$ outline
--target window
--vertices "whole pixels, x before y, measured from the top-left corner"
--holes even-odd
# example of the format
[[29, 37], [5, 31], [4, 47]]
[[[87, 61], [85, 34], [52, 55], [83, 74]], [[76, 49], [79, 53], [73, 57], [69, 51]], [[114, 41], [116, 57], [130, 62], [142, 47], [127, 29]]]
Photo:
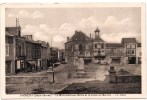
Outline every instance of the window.
[[6, 44], [6, 56], [9, 56], [9, 44]]
[[95, 44], [95, 48], [97, 48], [97, 44]]
[[98, 51], [98, 53], [101, 53], [101, 51]]
[[20, 56], [21, 54], [21, 46], [18, 46], [19, 52], [18, 50]]
[[117, 53], [117, 51], [118, 50], [114, 49], [114, 53]]
[[131, 51], [129, 50], [127, 50], [127, 54], [131, 54]]
[[104, 44], [101, 45], [102, 49], [104, 48]]
[[101, 47], [100, 43], [98, 46], [97, 44], [97, 48], [101, 48]]
[[8, 41], [8, 37], [6, 37], [5, 40], [6, 43], [10, 43]]
[[78, 56], [79, 54], [79, 52], [77, 50], [75, 53], [75, 56]]
[[75, 44], [75, 49], [78, 50], [79, 48], [78, 44]]
[[134, 54], [134, 50], [132, 50], [132, 54]]
[[127, 44], [126, 47], [129, 48], [130, 48], [130, 44]]
[[134, 55], [135, 54], [135, 50], [132, 50], [132, 54]]
[[16, 47], [16, 56], [21, 56], [22, 52], [21, 54], [22, 50], [21, 45], [17, 44]]
[[83, 48], [81, 43], [79, 46], [79, 50], [82, 50]]
[[135, 55], [135, 50], [127, 50], [127, 54], [130, 55]]
[[86, 45], [86, 49], [89, 49], [89, 45]]
[[132, 48], [136, 48], [136, 45], [134, 44], [131, 45]]
[[88, 51], [86, 51], [85, 54], [85, 56], [90, 56], [90, 52]]

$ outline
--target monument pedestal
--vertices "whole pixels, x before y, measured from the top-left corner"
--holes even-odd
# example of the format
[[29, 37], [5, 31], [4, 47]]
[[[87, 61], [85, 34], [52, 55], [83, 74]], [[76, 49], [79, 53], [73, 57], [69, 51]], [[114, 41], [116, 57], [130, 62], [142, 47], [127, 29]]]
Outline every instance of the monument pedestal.
[[79, 78], [87, 78], [87, 74], [85, 69], [77, 69], [76, 72], [76, 77]]
[[53, 68], [49, 67], [48, 72], [47, 70], [48, 76], [47, 78], [49, 81], [52, 76], [52, 83], [55, 83], [54, 74], [54, 72]]
[[86, 68], [85, 70], [84, 65], [84, 61], [83, 56], [79, 56], [78, 59], [78, 67], [76, 71], [76, 78], [87, 78]]

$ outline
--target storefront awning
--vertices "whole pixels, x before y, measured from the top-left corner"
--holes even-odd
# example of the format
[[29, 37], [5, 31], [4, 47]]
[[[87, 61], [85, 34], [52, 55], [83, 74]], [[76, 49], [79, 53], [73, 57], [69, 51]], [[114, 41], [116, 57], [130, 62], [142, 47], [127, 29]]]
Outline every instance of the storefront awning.
[[90, 57], [84, 57], [84, 59], [92, 59], [92, 57], [88, 56]]
[[36, 62], [34, 61], [27, 61], [27, 63], [29, 63], [31, 65], [36, 65]]
[[105, 58], [105, 56], [93, 56], [96, 58]]

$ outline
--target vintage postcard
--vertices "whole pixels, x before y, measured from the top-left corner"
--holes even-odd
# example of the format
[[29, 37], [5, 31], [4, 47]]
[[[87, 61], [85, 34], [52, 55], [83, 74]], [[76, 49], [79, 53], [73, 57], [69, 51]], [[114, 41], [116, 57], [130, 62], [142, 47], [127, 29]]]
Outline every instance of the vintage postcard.
[[145, 50], [146, 52], [145, 43], [145, 3], [76, 3], [78, 4], [70, 3], [65, 4], [7, 4], [1, 5], [1, 48], [4, 48], [1, 51], [1, 68], [2, 98], [146, 98], [146, 77]]

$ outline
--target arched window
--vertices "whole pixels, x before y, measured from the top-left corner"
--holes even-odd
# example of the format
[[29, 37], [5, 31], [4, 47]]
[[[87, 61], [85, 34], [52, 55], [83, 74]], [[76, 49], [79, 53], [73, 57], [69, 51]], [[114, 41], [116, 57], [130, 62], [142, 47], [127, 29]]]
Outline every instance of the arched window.
[[79, 45], [79, 50], [82, 50], [82, 44]]
[[21, 56], [21, 45], [17, 45], [16, 48], [16, 52], [17, 56]]
[[97, 48], [97, 44], [95, 44], [95, 48]]

